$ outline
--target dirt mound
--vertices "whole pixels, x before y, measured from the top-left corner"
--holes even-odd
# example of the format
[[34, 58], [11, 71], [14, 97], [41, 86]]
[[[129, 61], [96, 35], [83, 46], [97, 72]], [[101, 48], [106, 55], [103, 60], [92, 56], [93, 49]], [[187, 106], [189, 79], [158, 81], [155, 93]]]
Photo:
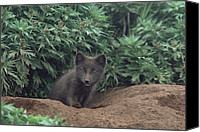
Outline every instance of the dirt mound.
[[185, 87], [178, 85], [167, 85], [153, 84], [151, 85], [138, 85], [125, 88], [118, 88], [114, 91], [107, 92], [107, 94], [101, 93], [96, 94], [93, 100], [89, 106], [91, 109], [87, 108], [83, 108], [79, 109], [67, 106], [58, 101], [47, 99], [39, 99], [16, 97], [2, 97], [2, 99], [7, 101], [7, 103], [14, 103], [17, 108], [22, 107], [26, 109], [28, 114], [41, 115], [48, 115], [52, 117], [61, 113], [60, 117], [66, 120], [68, 126], [85, 127], [124, 128], [149, 129], [157, 129], [180, 130], [185, 130]]

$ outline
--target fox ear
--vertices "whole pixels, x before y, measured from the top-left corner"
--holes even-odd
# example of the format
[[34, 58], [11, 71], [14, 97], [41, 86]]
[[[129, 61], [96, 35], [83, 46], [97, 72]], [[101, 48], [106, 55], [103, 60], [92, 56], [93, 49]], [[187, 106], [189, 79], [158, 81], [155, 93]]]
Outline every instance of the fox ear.
[[106, 57], [103, 53], [102, 55], [97, 56], [95, 60], [103, 67], [105, 67], [106, 63]]
[[85, 60], [85, 55], [81, 52], [79, 51], [76, 55], [75, 64], [78, 65]]

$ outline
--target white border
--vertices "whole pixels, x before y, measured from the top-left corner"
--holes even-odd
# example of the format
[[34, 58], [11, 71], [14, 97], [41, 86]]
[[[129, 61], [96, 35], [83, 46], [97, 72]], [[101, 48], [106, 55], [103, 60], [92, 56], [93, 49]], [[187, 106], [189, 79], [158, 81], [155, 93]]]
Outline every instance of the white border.
[[0, 5], [14, 5], [18, 4], [16, 5], [27, 4], [47, 4], [52, 3], [50, 4], [59, 3], [84, 3], [99, 2], [116, 2], [131, 1], [171, 1], [169, 0], [16, 0], [18, 1], [12, 0], [1, 0], [0, 3]]

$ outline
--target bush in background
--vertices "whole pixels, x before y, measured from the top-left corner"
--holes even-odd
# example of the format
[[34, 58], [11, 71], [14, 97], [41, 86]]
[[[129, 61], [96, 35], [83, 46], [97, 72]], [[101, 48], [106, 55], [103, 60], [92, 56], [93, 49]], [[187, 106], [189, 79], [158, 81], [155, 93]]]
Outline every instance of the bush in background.
[[107, 57], [107, 66], [105, 70], [105, 75], [104, 79], [99, 86], [99, 91], [104, 91], [110, 87], [125, 86], [139, 84], [148, 84], [155, 83], [176, 84], [185, 85], [185, 2], [175, 1], [173, 2], [144, 2], [122, 3], [84, 4], [51, 5], [13, 6], [3, 6], [1, 14], [2, 33], [1, 38], [2, 43], [1, 64], [1, 70], [3, 91], [3, 95], [19, 96], [43, 98], [46, 98], [48, 92], [55, 81], [61, 74], [73, 67], [74, 57], [77, 51], [83, 51], [86, 55], [95, 56], [103, 52]]
[[125, 4], [117, 3], [107, 4], [106, 8], [111, 17], [111, 24], [115, 25], [113, 30], [117, 33], [117, 37], [112, 43], [113, 49], [111, 52], [111, 58], [108, 64], [110, 68], [109, 69], [104, 80], [104, 87], [109, 86], [113, 87], [118, 86], [138, 84], [148, 84], [155, 83], [170, 84], [174, 84], [185, 85], [185, 6], [184, 2], [136, 2], [132, 3], [123, 3]]
[[35, 6], [6, 6], [2, 7], [2, 34], [1, 38], [2, 42], [2, 65], [1, 70], [3, 90], [4, 91], [3, 95], [35, 97], [43, 98], [47, 97], [47, 94], [56, 78], [73, 66], [73, 59], [77, 51], [93, 53], [89, 55], [95, 55], [101, 52], [108, 52], [105, 45], [109, 39], [106, 18], [107, 18], [101, 8], [94, 5], [73, 5], [68, 4], [66, 5], [51, 5], [43, 6], [45, 5]]

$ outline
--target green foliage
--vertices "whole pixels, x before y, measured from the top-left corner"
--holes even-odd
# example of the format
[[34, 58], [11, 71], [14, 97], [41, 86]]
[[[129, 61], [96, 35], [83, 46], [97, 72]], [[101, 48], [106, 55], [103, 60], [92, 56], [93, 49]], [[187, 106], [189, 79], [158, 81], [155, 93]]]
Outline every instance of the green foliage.
[[7, 105], [3, 102], [1, 102], [1, 123], [4, 124], [22, 125], [36, 125], [53, 126], [66, 126], [66, 122], [58, 117], [59, 116], [55, 116], [52, 120], [49, 116], [45, 116], [37, 115], [38, 116], [31, 115], [27, 115], [25, 110], [22, 108], [16, 108], [12, 105], [14, 104], [7, 104]]
[[[141, 17], [137, 20], [139, 21], [137, 25], [137, 26], [132, 29], [133, 33], [139, 35], [141, 40], [142, 40], [149, 45], [150, 49], [149, 52], [152, 53], [151, 58], [154, 58], [154, 62], [157, 66], [159, 69], [159, 71], [155, 79], [160, 83], [177, 84], [185, 84], [185, 77], [182, 75], [185, 75], [185, 27], [184, 8], [185, 10], [184, 2], [168, 2], [164, 3], [160, 3], [163, 8], [159, 13], [155, 13], [154, 16], [149, 12], [150, 15], [145, 16], [148, 18], [143, 18]], [[150, 5], [148, 6], [153, 6], [151, 7], [151, 10], [154, 6]], [[158, 19], [158, 18], [162, 17], [162, 19]]]
[[35, 97], [47, 97], [48, 92], [56, 78], [73, 66], [73, 58], [77, 51], [90, 52], [97, 54], [101, 52], [104, 48], [104, 41], [108, 39], [108, 33], [106, 21], [106, 16], [104, 15], [103, 8], [98, 8], [97, 6], [83, 5], [54, 5], [46, 6], [42, 5], [38, 6], [6, 6], [2, 7], [2, 20], [1, 24], [2, 28], [2, 58], [1, 56], [2, 64], [1, 72], [2, 74], [3, 95]]
[[[108, 68], [109, 70], [106, 71], [106, 76], [103, 82], [103, 87], [106, 88], [106, 86], [110, 87], [127, 85], [138, 84], [165, 83], [163, 84], [176, 84], [185, 85], [185, 13], [184, 11], [185, 7], [184, 2], [146, 2], [142, 3], [138, 2], [137, 3], [127, 4], [128, 3], [122, 4], [108, 4], [109, 9], [109, 13], [113, 14], [112, 23], [116, 25], [116, 29], [120, 28], [119, 31], [122, 31], [117, 35], [123, 35], [124, 37], [119, 38], [112, 42], [113, 50], [108, 58], [109, 59]], [[125, 21], [123, 20], [128, 20], [124, 23], [121, 23], [121, 27], [119, 23]], [[116, 13], [120, 15], [122, 16], [117, 17]], [[128, 16], [129, 12], [131, 14], [129, 18]], [[131, 21], [130, 26], [128, 21]], [[126, 10], [122, 10], [123, 7]], [[101, 90], [105, 92], [105, 89]], [[130, 30], [130, 33], [127, 31]], [[110, 56], [112, 57], [110, 60]]]
[[185, 85], [185, 3], [180, 1], [172, 2], [138, 2], [122, 3], [80, 4], [25, 6], [2, 6], [1, 19], [2, 34], [1, 39], [2, 43], [1, 68], [3, 95], [20, 96], [46, 98], [51, 87], [57, 78], [63, 73], [72, 68], [74, 63], [74, 57], [77, 51], [83, 51], [86, 55], [95, 56], [103, 52], [107, 57], [107, 66], [105, 70], [105, 75], [104, 79], [99, 86], [99, 91], [105, 91], [107, 87], [112, 87], [137, 84], [143, 84], [160, 83]]

